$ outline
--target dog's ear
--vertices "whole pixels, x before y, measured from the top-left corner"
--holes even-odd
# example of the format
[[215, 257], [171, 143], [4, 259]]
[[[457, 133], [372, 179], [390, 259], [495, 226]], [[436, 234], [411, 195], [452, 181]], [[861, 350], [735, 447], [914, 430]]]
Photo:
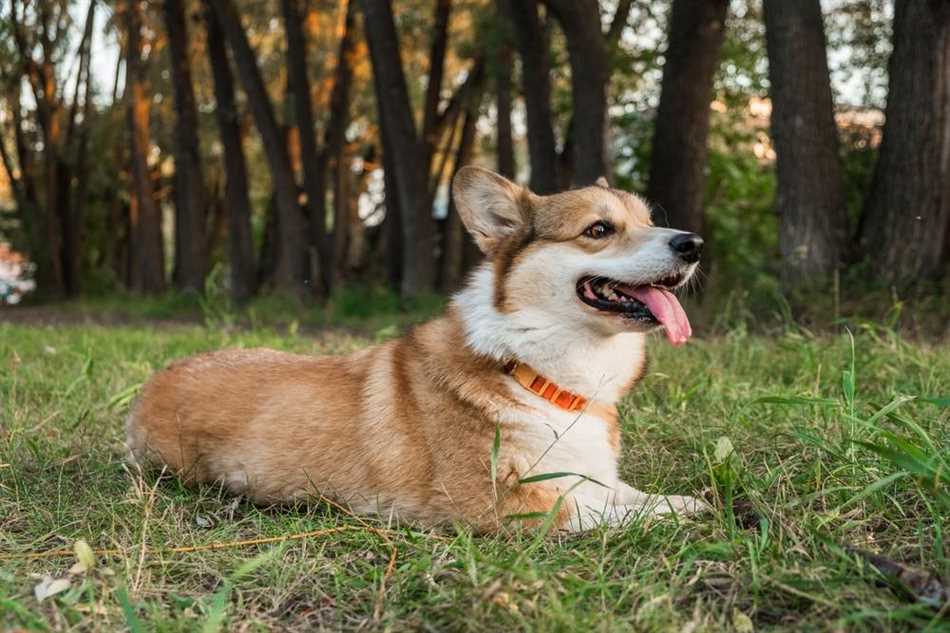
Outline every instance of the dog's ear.
[[481, 251], [490, 256], [496, 247], [507, 237], [522, 230], [530, 219], [525, 216], [528, 211], [524, 208], [528, 197], [533, 195], [526, 189], [487, 169], [467, 165], [457, 173], [452, 182], [452, 194], [459, 215], [468, 231], [474, 238]]
[[599, 187], [609, 189], [610, 185], [606, 178], [602, 176], [595, 181], [595, 185]]

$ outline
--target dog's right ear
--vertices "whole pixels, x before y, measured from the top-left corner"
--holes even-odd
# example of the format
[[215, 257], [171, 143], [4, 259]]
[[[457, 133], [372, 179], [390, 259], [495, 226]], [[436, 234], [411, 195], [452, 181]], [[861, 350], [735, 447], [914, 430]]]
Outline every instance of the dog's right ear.
[[525, 215], [523, 207], [525, 195], [532, 195], [528, 190], [487, 169], [473, 166], [466, 166], [459, 170], [452, 182], [452, 193], [456, 208], [462, 221], [482, 252], [489, 256], [504, 239], [517, 232], [521, 231], [530, 220]]

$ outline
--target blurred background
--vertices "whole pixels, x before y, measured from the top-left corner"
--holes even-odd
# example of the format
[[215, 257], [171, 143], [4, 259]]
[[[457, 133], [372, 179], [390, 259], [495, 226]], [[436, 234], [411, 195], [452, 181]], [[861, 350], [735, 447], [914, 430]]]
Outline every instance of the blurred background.
[[314, 324], [374, 314], [418, 314], [435, 311], [479, 259], [451, 203], [450, 178], [465, 163], [487, 166], [543, 194], [592, 183], [600, 176], [651, 201], [655, 223], [702, 233], [708, 244], [702, 279], [689, 298], [701, 328], [754, 327], [789, 319], [818, 326], [862, 316], [945, 334], [950, 253], [950, 0], [180, 0], [5, 0], [0, 37], [0, 304], [87, 312], [141, 311], [153, 315], [292, 313]]

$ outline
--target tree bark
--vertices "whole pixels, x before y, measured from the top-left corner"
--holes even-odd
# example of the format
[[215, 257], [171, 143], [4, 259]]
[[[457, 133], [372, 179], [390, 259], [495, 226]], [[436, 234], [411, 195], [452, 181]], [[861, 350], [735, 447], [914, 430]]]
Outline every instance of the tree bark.
[[423, 146], [423, 164], [431, 168], [431, 161], [439, 142], [440, 131], [438, 124], [439, 107], [441, 100], [441, 90], [443, 82], [445, 60], [448, 41], [448, 27], [452, 4], [452, 0], [435, 0], [433, 36], [430, 46], [429, 57], [429, 71], [423, 108], [422, 140]]
[[496, 142], [497, 164], [498, 173], [511, 180], [516, 179], [516, 166], [511, 118], [512, 114], [512, 68], [513, 58], [510, 38], [507, 32], [508, 21], [504, 20], [503, 26], [507, 30], [491, 61], [494, 79], [496, 114], [497, 118], [496, 131]]
[[312, 103], [311, 85], [307, 70], [307, 43], [303, 28], [303, 16], [297, 0], [281, 0], [287, 40], [288, 81], [293, 100], [294, 112], [299, 136], [304, 188], [307, 199], [306, 207], [310, 222], [311, 247], [316, 250], [324, 293], [329, 293], [332, 283], [333, 272], [331, 246], [328, 239], [328, 223], [326, 204], [326, 173], [325, 158], [317, 148]]
[[253, 51], [231, 0], [208, 0], [213, 8], [233, 56], [239, 79], [244, 89], [252, 116], [260, 134], [275, 193], [277, 217], [277, 238], [279, 245], [274, 273], [274, 282], [278, 288], [302, 298], [310, 294], [307, 286], [310, 282], [310, 271], [305, 218], [298, 203], [298, 192], [285, 140], [280, 130]]
[[821, 10], [819, 0], [800, 0], [796, 2], [765, 0], [763, 6], [765, 16], [772, 104], [771, 128], [777, 155], [779, 242], [783, 260], [782, 278], [790, 288], [832, 274], [839, 264], [848, 233], [848, 222], [831, 88]]
[[[470, 238], [464, 228], [454, 202], [453, 197], [450, 192], [449, 199], [449, 206], [443, 243], [442, 290], [446, 292], [451, 292], [458, 288], [464, 274], [465, 254], [465, 240]], [[479, 111], [479, 100], [473, 100], [472, 104], [466, 111], [463, 119], [461, 137], [458, 144], [453, 169], [453, 179], [460, 169], [470, 162], [476, 139], [477, 131], [476, 127]]]
[[229, 252], [231, 295], [235, 302], [242, 303], [252, 297], [256, 290], [256, 269], [251, 222], [251, 207], [248, 194], [248, 178], [237, 106], [235, 102], [234, 81], [222, 31], [210, 4], [206, 2], [204, 13], [207, 35], [208, 52], [214, 86], [216, 104], [215, 113], [224, 155], [225, 173], [225, 199], [228, 211]]
[[203, 174], [198, 133], [198, 121], [189, 54], [189, 39], [182, 0], [163, 0], [163, 14], [169, 43], [168, 47], [176, 117], [174, 133], [175, 137], [175, 170], [174, 175], [176, 218], [175, 225], [175, 259], [173, 279], [179, 289], [188, 292], [203, 293], [208, 263], [206, 230], [207, 226], [207, 199]]
[[[91, 64], [92, 58], [92, 36], [95, 20], [95, 8], [98, 3], [90, 2], [81, 47], [79, 72], [77, 76], [73, 107], [75, 112], [78, 108], [79, 86], [83, 85], [82, 125], [75, 140], [75, 151], [72, 158], [72, 174], [77, 183], [73, 197], [69, 206], [69, 222], [64, 231], [64, 267], [66, 272], [67, 288], [71, 296], [77, 296], [81, 293], [82, 267], [82, 258], [86, 201], [89, 182], [89, 163], [88, 148], [93, 116]], [[75, 118], [71, 116], [69, 137], [74, 137], [75, 125]]]
[[918, 0], [896, 2], [893, 26], [893, 50], [889, 64], [889, 85], [885, 127], [878, 161], [863, 214], [859, 237], [862, 250], [878, 280], [907, 286], [920, 278], [937, 277], [944, 272], [945, 237], [950, 227], [950, 64], [950, 3], [946, 0]]
[[519, 52], [522, 60], [522, 92], [524, 96], [527, 124], [527, 136], [531, 169], [530, 186], [533, 191], [540, 194], [554, 193], [558, 188], [557, 162], [558, 158], [556, 141], [552, 124], [549, 44], [538, 11], [538, 0], [497, 0], [504, 12], [508, 14], [515, 29]]
[[141, 0], [127, 0], [123, 5], [127, 36], [127, 118], [130, 137], [129, 141], [133, 194], [130, 198], [129, 218], [130, 222], [130, 278], [132, 291], [146, 294], [162, 292], [165, 288], [165, 263], [160, 210], [155, 200], [147, 158], [151, 146], [149, 134], [150, 98], [141, 36], [142, 10]]
[[389, 0], [362, 0], [365, 30], [370, 52], [378, 111], [381, 120], [384, 160], [394, 171], [391, 180], [395, 184], [402, 229], [402, 261], [401, 294], [405, 297], [413, 297], [432, 289], [434, 274], [434, 222], [428, 200], [427, 182], [428, 174], [423, 167], [425, 154], [417, 134], [401, 61], [399, 44]]
[[345, 133], [349, 117], [353, 75], [353, 67], [356, 44], [355, 21], [355, 0], [346, 2], [344, 30], [339, 47], [334, 81], [330, 101], [330, 115], [324, 140], [324, 149], [322, 153], [323, 170], [325, 179], [327, 165], [332, 157], [334, 170], [333, 191], [334, 216], [331, 254], [332, 266], [332, 280], [334, 284], [342, 277], [345, 266], [350, 222], [351, 207], [350, 198], [354, 193], [349, 190], [352, 180], [349, 161], [346, 155], [346, 140]]
[[654, 131], [647, 198], [665, 211], [654, 220], [675, 228], [702, 234], [705, 228], [703, 198], [706, 185], [705, 173], [709, 124], [709, 104], [712, 96], [713, 78], [719, 63], [719, 53], [723, 40], [728, 0], [711, 0], [700, 2], [674, 0], [659, 104]]
[[[12, 0], [10, 4], [10, 28], [24, 77], [31, 91], [36, 110], [36, 119], [42, 139], [42, 183], [36, 188], [43, 191], [42, 204], [38, 198], [30, 224], [30, 238], [31, 256], [36, 266], [35, 278], [39, 292], [51, 296], [68, 294], [63, 263], [63, 242], [62, 225], [68, 211], [60, 206], [64, 203], [68, 204], [68, 196], [62, 191], [63, 181], [68, 188], [68, 166], [63, 159], [63, 108], [53, 56], [54, 43], [59, 45], [59, 36], [50, 30], [59, 31], [54, 25], [60, 18], [54, 14], [53, 5], [42, 4], [37, 7], [35, 24], [29, 30], [22, 21], [17, 9], [18, 1]], [[33, 50], [38, 40], [42, 54], [39, 60], [34, 59]], [[24, 18], [28, 3], [22, 2]]]
[[621, 38], [633, 5], [633, 0], [618, 0], [615, 12], [605, 37], [609, 46], [613, 47], [617, 46]]
[[607, 153], [607, 91], [610, 73], [607, 44], [601, 28], [598, 0], [545, 0], [560, 24], [566, 38], [571, 70], [572, 120], [571, 130], [573, 185], [584, 186], [592, 184], [600, 177], [610, 177]]

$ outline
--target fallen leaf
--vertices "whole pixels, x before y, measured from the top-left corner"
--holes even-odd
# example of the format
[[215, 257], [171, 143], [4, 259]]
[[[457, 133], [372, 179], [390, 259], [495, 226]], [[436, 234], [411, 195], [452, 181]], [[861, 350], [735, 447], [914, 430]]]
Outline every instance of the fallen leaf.
[[59, 578], [55, 579], [47, 575], [34, 587], [34, 594], [37, 600], [41, 602], [47, 598], [67, 590], [71, 584], [69, 578]]
[[198, 527], [206, 529], [213, 527], [213, 521], [209, 517], [202, 515], [195, 515], [195, 522]]

